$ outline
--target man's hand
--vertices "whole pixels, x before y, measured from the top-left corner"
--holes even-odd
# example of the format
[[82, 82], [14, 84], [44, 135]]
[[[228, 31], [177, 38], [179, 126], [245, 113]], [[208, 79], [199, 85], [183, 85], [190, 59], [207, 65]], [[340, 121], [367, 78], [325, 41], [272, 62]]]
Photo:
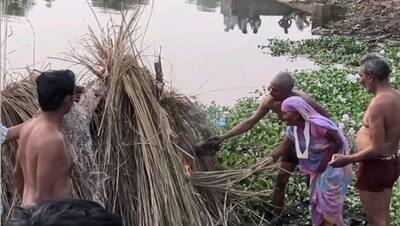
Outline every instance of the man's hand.
[[279, 145], [273, 150], [269, 156], [271, 156], [274, 162], [277, 162], [281, 156], [287, 155], [291, 153], [293, 149], [292, 149], [294, 145], [292, 141], [285, 135], [281, 144]]
[[210, 138], [209, 138], [205, 141], [196, 145], [194, 150], [196, 154], [200, 156], [209, 155], [213, 155], [220, 149], [219, 144], [222, 143], [223, 139], [223, 137], [221, 136], [215, 136]]
[[270, 157], [272, 157], [273, 161], [276, 162], [278, 161], [281, 156], [285, 154], [280, 148], [276, 149], [275, 149], [271, 152]]
[[330, 163], [329, 164], [333, 167], [338, 168], [343, 167], [351, 163], [352, 163], [351, 157], [350, 156], [346, 156], [341, 154], [334, 154]]
[[217, 135], [212, 137], [211, 137], [206, 140], [206, 142], [212, 145], [213, 146], [217, 146], [221, 144], [224, 140], [225, 138], [221, 135]]

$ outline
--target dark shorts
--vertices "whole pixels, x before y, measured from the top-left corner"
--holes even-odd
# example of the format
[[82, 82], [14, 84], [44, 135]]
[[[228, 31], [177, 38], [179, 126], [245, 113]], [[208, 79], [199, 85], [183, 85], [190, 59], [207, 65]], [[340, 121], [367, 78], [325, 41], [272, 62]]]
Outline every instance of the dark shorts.
[[281, 162], [285, 162], [295, 164], [297, 165], [299, 162], [298, 158], [297, 157], [296, 152], [293, 150], [292, 150], [286, 154], [281, 156], [280, 159]]
[[399, 177], [400, 173], [400, 161], [399, 157], [394, 158], [396, 159], [388, 160], [376, 159], [363, 163], [359, 163], [357, 173], [357, 181], [356, 186], [359, 190], [363, 191], [376, 192], [381, 192], [386, 188], [391, 189]]
[[19, 223], [24, 221], [28, 221], [29, 219], [33, 214], [37, 208], [34, 206], [24, 206], [18, 207], [20, 206], [16, 206], [14, 207], [13, 207], [10, 218], [7, 220], [6, 225], [8, 224], [13, 225], [20, 225], [16, 223]]

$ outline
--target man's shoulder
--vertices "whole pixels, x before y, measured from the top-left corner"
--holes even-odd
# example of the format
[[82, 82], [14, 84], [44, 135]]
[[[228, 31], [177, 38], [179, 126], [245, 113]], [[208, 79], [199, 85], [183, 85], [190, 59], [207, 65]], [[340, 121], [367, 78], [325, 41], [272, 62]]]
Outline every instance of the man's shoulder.
[[266, 107], [268, 108], [272, 107], [277, 101], [271, 96], [269, 95], [265, 97], [260, 103], [261, 107], [265, 107], [264, 108]]
[[368, 108], [372, 109], [375, 108], [383, 110], [393, 107], [394, 105], [395, 104], [400, 102], [399, 98], [394, 97], [392, 93], [382, 93], [382, 94], [375, 96], [371, 101]]
[[384, 117], [389, 116], [392, 111], [393, 107], [400, 105], [395, 103], [397, 102], [397, 101], [384, 94], [380, 95], [373, 98], [368, 106], [367, 112], [370, 117]]
[[312, 100], [313, 100], [312, 96], [311, 96], [305, 92], [297, 90], [293, 90], [293, 92], [295, 95], [300, 97], [307, 101]]
[[46, 149], [44, 150], [50, 149], [64, 145], [64, 137], [62, 133], [56, 129], [50, 126], [44, 125], [37, 125], [32, 131], [30, 136], [33, 147], [34, 146], [41, 149]]
[[304, 100], [309, 104], [313, 106], [314, 108], [317, 103], [315, 99], [310, 95], [302, 91], [294, 90], [296, 91], [293, 91], [295, 95], [300, 97]]

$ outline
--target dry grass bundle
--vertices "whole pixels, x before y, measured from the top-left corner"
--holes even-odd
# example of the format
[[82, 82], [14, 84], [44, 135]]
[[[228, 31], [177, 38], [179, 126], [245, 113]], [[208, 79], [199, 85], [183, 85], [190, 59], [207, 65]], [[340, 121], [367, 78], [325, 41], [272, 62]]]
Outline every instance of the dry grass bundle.
[[15, 125], [15, 123], [20, 123], [28, 119], [37, 112], [38, 105], [35, 80], [36, 76], [32, 74], [20, 81], [9, 83], [4, 90], [1, 91], [2, 99], [2, 109], [1, 115], [3, 124], [8, 126]]
[[193, 172], [192, 181], [197, 186], [206, 187], [225, 191], [228, 188], [232, 188], [238, 183], [253, 175], [260, 173], [273, 172], [276, 168], [273, 162], [272, 158], [267, 156], [256, 163], [255, 164], [243, 169], [226, 170], [214, 171], [197, 171]]
[[[21, 123], [30, 118], [37, 112], [38, 107], [35, 79], [35, 74], [31, 74], [27, 77], [17, 82], [10, 82], [5, 89], [1, 91], [1, 114], [2, 124], [8, 127]], [[18, 201], [14, 191], [16, 190], [13, 184], [13, 174], [16, 152], [16, 143], [14, 142], [2, 145], [1, 156], [1, 179], [3, 191], [1, 197], [4, 210], [4, 213], [8, 213], [8, 210]]]
[[167, 112], [162, 108], [155, 95], [155, 82], [149, 71], [141, 64], [134, 47], [134, 43], [130, 41], [133, 36], [135, 15], [118, 27], [114, 27], [106, 33], [96, 36], [92, 31], [86, 45], [86, 55], [75, 56], [77, 59], [103, 81], [108, 90], [102, 120], [97, 129], [99, 135], [95, 145], [99, 150], [97, 156], [101, 171], [109, 175], [110, 179], [106, 184], [107, 195], [105, 203], [120, 212], [128, 225], [213, 225], [215, 221], [212, 217], [202, 199], [197, 195], [193, 186], [185, 177], [183, 169], [183, 158], [184, 152], [176, 146], [176, 137], [173, 132]]

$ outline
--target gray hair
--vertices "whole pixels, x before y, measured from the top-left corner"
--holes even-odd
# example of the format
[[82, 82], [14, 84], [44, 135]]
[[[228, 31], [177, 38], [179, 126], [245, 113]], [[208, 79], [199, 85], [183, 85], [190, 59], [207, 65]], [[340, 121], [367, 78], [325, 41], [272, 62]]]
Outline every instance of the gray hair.
[[389, 65], [387, 61], [383, 58], [377, 55], [373, 54], [369, 54], [365, 56], [360, 60], [360, 66], [362, 66], [364, 71], [365, 72], [381, 81], [388, 80], [391, 70]]

